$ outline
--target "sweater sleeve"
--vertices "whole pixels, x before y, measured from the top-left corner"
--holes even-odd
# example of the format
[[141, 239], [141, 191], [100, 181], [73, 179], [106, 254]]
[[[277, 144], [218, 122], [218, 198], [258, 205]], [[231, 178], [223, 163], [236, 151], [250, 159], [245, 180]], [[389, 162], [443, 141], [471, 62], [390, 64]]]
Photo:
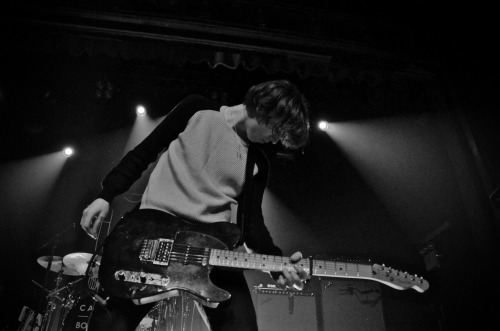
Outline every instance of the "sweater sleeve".
[[159, 153], [169, 146], [185, 128], [190, 118], [199, 110], [218, 109], [219, 105], [210, 99], [199, 95], [190, 95], [177, 104], [167, 115], [161, 123], [139, 144], [125, 155], [121, 160], [104, 178], [102, 182], [102, 188], [98, 197], [110, 202], [118, 195], [127, 191], [137, 179], [139, 179], [148, 166], [157, 159]]
[[256, 161], [259, 168], [259, 172], [252, 180], [252, 184], [250, 188], [250, 192], [244, 193], [251, 195], [250, 201], [247, 207], [245, 224], [244, 241], [248, 247], [256, 251], [261, 254], [266, 254], [282, 256], [282, 250], [274, 244], [273, 240], [270, 233], [265, 224], [262, 209], [262, 202], [265, 189], [267, 184], [269, 169], [269, 163], [267, 159], [261, 151], [258, 151], [260, 154]]

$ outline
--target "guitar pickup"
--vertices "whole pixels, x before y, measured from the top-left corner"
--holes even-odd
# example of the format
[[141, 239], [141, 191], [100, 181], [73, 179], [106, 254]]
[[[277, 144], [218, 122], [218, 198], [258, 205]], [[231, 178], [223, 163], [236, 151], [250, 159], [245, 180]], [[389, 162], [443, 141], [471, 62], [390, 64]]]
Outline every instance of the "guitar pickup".
[[171, 239], [163, 239], [145, 239], [142, 244], [139, 256], [140, 262], [148, 262], [159, 265], [168, 265], [169, 263], [170, 256], [174, 241]]
[[163, 286], [167, 286], [169, 284], [170, 280], [168, 276], [164, 276], [159, 274], [150, 273], [125, 270], [117, 270], [114, 275], [116, 280], [127, 282], [136, 283], [147, 285]]

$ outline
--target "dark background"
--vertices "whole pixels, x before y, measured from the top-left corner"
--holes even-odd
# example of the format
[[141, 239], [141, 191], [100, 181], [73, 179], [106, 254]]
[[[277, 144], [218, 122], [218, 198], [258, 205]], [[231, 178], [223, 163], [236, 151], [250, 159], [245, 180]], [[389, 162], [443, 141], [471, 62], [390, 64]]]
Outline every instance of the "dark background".
[[[96, 244], [79, 227], [80, 212], [96, 197], [102, 177], [122, 156], [135, 119], [134, 106], [142, 101], [154, 119], [164, 115], [187, 94], [200, 93], [228, 104], [239, 103], [249, 85], [272, 79], [288, 79], [297, 84], [310, 101], [313, 125], [320, 119], [344, 124], [334, 139], [314, 128], [309, 146], [301, 153], [290, 153], [271, 147], [272, 174], [263, 206], [270, 232], [287, 255], [299, 249], [304, 255], [321, 254], [366, 258], [423, 276], [432, 284], [426, 294], [383, 287], [384, 317], [387, 330], [454, 330], [474, 325], [475, 330], [498, 322], [498, 290], [495, 282], [498, 245], [499, 172], [498, 67], [493, 9], [481, 3], [465, 4], [425, 1], [336, 1], [287, 2], [283, 1], [157, 1], [44, 1], [2, 5], [0, 72], [1, 149], [0, 166], [2, 269], [1, 278], [2, 326], [6, 331], [17, 328], [17, 318], [23, 306], [45, 309], [41, 290], [34, 282], [54, 288], [53, 275], [47, 277], [36, 259], [53, 254], [61, 257], [74, 252], [92, 252]], [[113, 203], [112, 226], [122, 213], [136, 203], [144, 185], [143, 179]], [[74, 145], [78, 153], [64, 161], [58, 152], [67, 144]], [[66, 275], [63, 284], [74, 279]]]

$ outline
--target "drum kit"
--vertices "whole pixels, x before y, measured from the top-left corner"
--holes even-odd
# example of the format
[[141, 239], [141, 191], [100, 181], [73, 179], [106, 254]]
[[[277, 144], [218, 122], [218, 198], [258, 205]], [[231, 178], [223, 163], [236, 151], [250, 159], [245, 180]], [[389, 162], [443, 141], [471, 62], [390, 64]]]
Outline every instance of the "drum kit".
[[[61, 331], [86, 330], [95, 305], [93, 297], [81, 291], [82, 286], [74, 286], [86, 276], [88, 281], [85, 287], [95, 292], [99, 290], [98, 272], [102, 256], [78, 252], [69, 254], [63, 257], [57, 256], [42, 256], [37, 259], [38, 264], [47, 270], [47, 274], [52, 275], [57, 274], [54, 290], [48, 290], [43, 286], [34, 281], [33, 282], [43, 290], [46, 304], [44, 314], [35, 319], [33, 310], [25, 316], [18, 331], [27, 331], [31, 330], [44, 331]], [[140, 323], [135, 331], [156, 331], [195, 330], [210, 330], [206, 321], [203, 310], [199, 304], [185, 295], [162, 300], [157, 303]], [[80, 277], [62, 286], [63, 275], [72, 278]]]
[[[46, 306], [43, 315], [39, 316], [35, 319], [33, 310], [25, 314], [18, 331], [32, 330], [45, 331], [74, 330], [87, 329], [89, 319], [93, 309], [94, 304], [89, 296], [85, 299], [85, 294], [80, 292], [75, 285], [83, 279], [81, 276], [88, 276], [88, 281], [87, 288], [97, 292], [99, 285], [97, 276], [100, 263], [100, 256], [96, 255], [93, 259], [93, 254], [80, 252], [68, 254], [63, 257], [57, 256], [42, 256], [37, 259], [38, 264], [44, 268], [47, 272], [47, 276], [56, 274], [55, 285], [55, 289], [49, 290], [40, 284], [34, 281], [33, 282], [43, 290], [43, 296]], [[63, 276], [81, 277], [73, 281], [68, 282], [65, 286], [62, 286]], [[74, 321], [73, 315], [77, 315], [78, 319]], [[76, 310], [77, 312], [71, 313]]]

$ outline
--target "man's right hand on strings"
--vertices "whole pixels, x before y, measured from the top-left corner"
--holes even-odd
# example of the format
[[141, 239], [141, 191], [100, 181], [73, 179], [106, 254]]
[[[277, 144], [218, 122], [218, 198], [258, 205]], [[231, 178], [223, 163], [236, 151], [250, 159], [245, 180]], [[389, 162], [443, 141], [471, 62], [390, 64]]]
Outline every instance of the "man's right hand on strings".
[[91, 204], [84, 209], [81, 220], [80, 224], [82, 228], [88, 235], [94, 239], [97, 239], [98, 230], [102, 221], [107, 215], [109, 211], [109, 202], [101, 198], [97, 198], [99, 199], [94, 200]]

